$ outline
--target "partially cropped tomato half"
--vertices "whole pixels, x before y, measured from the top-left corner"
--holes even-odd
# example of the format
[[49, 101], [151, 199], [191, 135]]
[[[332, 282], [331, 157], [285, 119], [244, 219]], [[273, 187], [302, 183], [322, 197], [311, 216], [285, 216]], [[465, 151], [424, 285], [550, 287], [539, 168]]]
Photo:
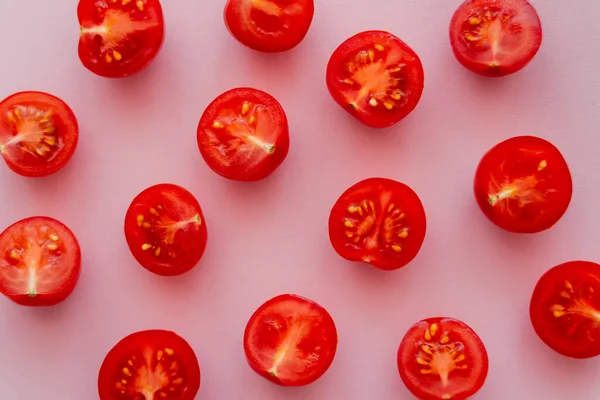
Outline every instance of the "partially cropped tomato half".
[[467, 0], [458, 7], [451, 21], [449, 32], [453, 51], [458, 61], [464, 66], [475, 73], [486, 76], [497, 77], [504, 76], [515, 72], [525, 67], [536, 55], [541, 45], [542, 39], [542, 27], [536, 11], [527, 0]]
[[272, 53], [287, 51], [297, 46], [305, 37], [311, 24], [314, 13], [314, 0], [228, 0], [225, 9], [224, 16], [226, 25], [231, 34], [244, 45], [258, 51]]
[[484, 213], [493, 223], [506, 230], [517, 233], [536, 233], [550, 228], [561, 218], [568, 208], [572, 195], [572, 180], [568, 165], [558, 149], [545, 139], [529, 136], [520, 136], [501, 142], [486, 153], [477, 168], [474, 186], [476, 200]]
[[162, 46], [164, 38], [164, 20], [160, 0], [80, 0], [77, 11], [80, 25], [79, 56], [84, 66], [91, 71], [99, 76], [113, 78], [125, 77], [140, 71], [150, 64], [156, 56]]
[[483, 343], [476, 333], [466, 324], [458, 320], [450, 318], [430, 318], [418, 322], [409, 329], [402, 340], [398, 350], [398, 367], [401, 378], [409, 391], [422, 400], [447, 400], [451, 399], [462, 400], [474, 395], [483, 385], [486, 379], [488, 371], [488, 356]]
[[345, 259], [352, 261], [362, 261], [384, 270], [394, 270], [404, 266], [414, 259], [421, 247], [426, 233], [426, 215], [418, 195], [407, 185], [393, 180], [381, 178], [370, 178], [359, 182], [345, 191], [333, 206], [329, 219], [329, 232], [330, 240], [336, 252]]
[[200, 386], [200, 367], [196, 356], [192, 348], [184, 339], [173, 332], [162, 330], [147, 330], [131, 334], [120, 341], [109, 351], [100, 368], [98, 382], [99, 400], [194, 400]]
[[78, 241], [72, 232], [63, 224], [55, 219], [44, 217], [33, 217], [17, 221], [0, 234], [0, 292], [18, 304], [32, 306], [47, 306], [56, 304], [66, 299], [73, 291], [79, 278], [81, 266], [81, 253]]
[[63, 168], [71, 158], [77, 146], [79, 133], [77, 120], [74, 114], [67, 104], [55, 96], [41, 92], [21, 92], [12, 95], [0, 102], [0, 152], [11, 169], [21, 175], [29, 177], [37, 177], [46, 176]]
[[573, 261], [556, 266], [545, 273], [538, 282], [534, 290], [530, 304], [530, 318], [535, 331], [542, 341], [551, 348], [562, 355], [573, 358], [588, 358], [600, 355], [600, 264], [584, 261]]
[[277, 384], [285, 386], [300, 386], [310, 384], [322, 376], [332, 364], [337, 348], [337, 332], [333, 319], [323, 307], [312, 301], [299, 296], [286, 294], [278, 296], [268, 301], [255, 311], [247, 325], [244, 337], [244, 348], [247, 359], [252, 369], [265, 378]]
[[326, 80], [329, 91], [336, 102], [353, 116], [366, 125], [377, 128], [387, 127], [396, 124], [414, 110], [420, 100], [424, 86], [424, 71], [419, 57], [408, 45], [392, 34], [381, 31], [366, 31], [349, 38], [336, 49], [330, 59], [327, 67]]
[[197, 140], [201, 154], [207, 164], [213, 171], [226, 178], [241, 181], [255, 181], [266, 178], [283, 162], [289, 152], [289, 134], [287, 117], [280, 103], [270, 95], [260, 90], [249, 88], [237, 88], [228, 91], [216, 98], [205, 110], [198, 125]]
[[135, 197], [128, 210], [125, 219], [125, 234], [128, 245], [133, 255], [142, 266], [150, 271], [163, 276], [180, 275], [192, 269], [200, 260], [205, 250], [207, 241], [207, 229], [203, 214], [199, 204], [195, 197], [187, 190], [179, 186], [171, 184], [160, 184], [148, 188]]

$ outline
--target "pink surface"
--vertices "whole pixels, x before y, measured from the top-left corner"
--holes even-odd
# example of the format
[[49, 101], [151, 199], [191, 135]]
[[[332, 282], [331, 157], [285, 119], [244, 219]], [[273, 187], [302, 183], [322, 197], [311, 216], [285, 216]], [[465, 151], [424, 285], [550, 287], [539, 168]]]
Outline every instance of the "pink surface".
[[[168, 34], [163, 50], [151, 68], [132, 78], [114, 81], [98, 78], [83, 68], [77, 57], [78, 26], [75, 0], [1, 0], [0, 5], [0, 98], [24, 89], [47, 91], [61, 97], [72, 107], [80, 122], [81, 140], [74, 157], [64, 171], [46, 179], [28, 180], [0, 167], [0, 227], [37, 213], [55, 217], [68, 225], [81, 240], [84, 268], [79, 285], [67, 302], [50, 309], [27, 309], [0, 298], [0, 398], [8, 400], [83, 400], [96, 398], [97, 371], [107, 351], [121, 338], [134, 331], [151, 328], [172, 329], [190, 341], [200, 360], [203, 378], [198, 400], [318, 400], [413, 399], [397, 376], [395, 353], [404, 332], [420, 318], [442, 315], [462, 319], [477, 331], [487, 346], [490, 358], [489, 378], [476, 399], [596, 400], [600, 391], [600, 359], [573, 361], [555, 354], [537, 339], [528, 321], [528, 301], [537, 280], [546, 269], [573, 258], [600, 261], [599, 245], [600, 98], [598, 1], [535, 0], [544, 27], [544, 43], [534, 63], [518, 74], [498, 80], [482, 79], [461, 68], [452, 56], [447, 35], [448, 23], [459, 0], [317, 0], [315, 20], [307, 38], [297, 49], [283, 55], [267, 56], [244, 49], [227, 32], [222, 20], [223, 0], [163, 0]], [[482, 154], [502, 139], [528, 133], [550, 139], [562, 152], [572, 168], [575, 192], [569, 211], [553, 230], [532, 236], [509, 235], [486, 221], [471, 195], [473, 174]], [[409, 118], [387, 131], [373, 131], [358, 124], [330, 98], [325, 86], [325, 66], [331, 53], [346, 37], [365, 29], [387, 29], [415, 48], [425, 66], [426, 86], [421, 103]], [[329, 244], [326, 224], [331, 205], [348, 186], [369, 176], [384, 176], [410, 184], [421, 197], [428, 216], [428, 234], [419, 257], [401, 271], [387, 273], [340, 259]], [[287, 160], [271, 178], [253, 185], [229, 182], [212, 173], [202, 160], [195, 143], [196, 124], [205, 106], [221, 92], [245, 84], [270, 92], [283, 104], [290, 122], [291, 148]], [[297, 293], [321, 303], [333, 316], [339, 331], [338, 354], [329, 372], [312, 386], [293, 389], [276, 387], [252, 372], [245, 362], [241, 340], [248, 317], [266, 299], [285, 292]], [[152, 275], [137, 264], [129, 253], [122, 230], [125, 212], [132, 198], [147, 186], [162, 182], [178, 183], [194, 193], [204, 209], [209, 229], [208, 248], [199, 266], [187, 275], [170, 279]]]

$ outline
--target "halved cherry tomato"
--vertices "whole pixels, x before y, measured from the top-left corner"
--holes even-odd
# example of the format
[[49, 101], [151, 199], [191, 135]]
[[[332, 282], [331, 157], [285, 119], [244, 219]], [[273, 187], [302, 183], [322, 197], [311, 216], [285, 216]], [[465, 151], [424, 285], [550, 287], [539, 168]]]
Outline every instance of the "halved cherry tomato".
[[584, 261], [573, 261], [556, 266], [545, 273], [536, 284], [530, 303], [530, 318], [535, 331], [542, 341], [555, 351], [565, 356], [573, 358], [588, 358], [600, 355], [600, 264]]
[[297, 46], [305, 37], [311, 24], [314, 13], [314, 0], [228, 0], [224, 12], [225, 24], [232, 35], [245, 46], [261, 52], [273, 53], [287, 51]]
[[115, 78], [124, 77], [139, 72], [150, 64], [158, 53], [164, 40], [164, 22], [162, 10], [159, 0], [80, 0], [77, 11], [80, 25], [79, 56], [84, 66], [94, 73], [102, 77]]
[[160, 184], [148, 188], [135, 197], [128, 210], [125, 219], [125, 234], [128, 245], [134, 257], [143, 267], [156, 274], [166, 276], [180, 275], [192, 269], [200, 260], [205, 250], [207, 241], [207, 229], [203, 214], [199, 204], [195, 197], [187, 190], [179, 186], [171, 184]]
[[100, 368], [98, 380], [98, 388], [100, 400], [194, 400], [199, 389], [201, 380], [199, 363], [193, 349], [184, 339], [173, 332], [164, 330], [148, 330], [134, 333], [127, 336], [115, 345], [106, 356]]
[[488, 371], [488, 356], [483, 343], [476, 333], [466, 324], [456, 319], [439, 317], [426, 319], [416, 323], [409, 329], [402, 340], [398, 350], [398, 367], [401, 378], [406, 386], [412, 394], [422, 400], [434, 400], [465, 399], [473, 395], [480, 390], [486, 379]]
[[236, 88], [222, 94], [210, 103], [201, 117], [197, 131], [197, 141], [202, 156], [209, 167], [218, 174], [229, 179], [241, 181], [256, 181], [266, 178], [285, 160], [289, 150], [289, 135], [287, 117], [279, 102], [269, 94], [253, 88]]
[[536, 233], [550, 228], [561, 218], [568, 208], [572, 195], [572, 181], [568, 165], [557, 148], [545, 139], [529, 136], [521, 136], [509, 139], [500, 143], [487, 152], [482, 159], [477, 169], [474, 187], [476, 199], [484, 214], [496, 225], [506, 230], [517, 233]]
[[46, 217], [33, 217], [17, 221], [0, 234], [0, 292], [18, 304], [30, 306], [48, 306], [63, 302], [73, 291], [79, 278], [81, 266], [81, 253], [79, 244], [74, 234], [62, 223], [54, 219]]
[[393, 180], [381, 178], [371, 178], [359, 182], [345, 191], [333, 206], [329, 220], [329, 238], [336, 252], [342, 257], [351, 261], [362, 261], [384, 270], [393, 270], [403, 267], [415, 258], [423, 243], [426, 231], [426, 215], [418, 195], [407, 185]]
[[392, 34], [382, 31], [366, 31], [349, 38], [336, 49], [330, 59], [327, 68], [326, 80], [330, 94], [339, 105], [364, 124], [378, 129], [396, 124], [414, 110], [420, 100], [424, 86], [424, 71], [419, 57], [408, 45]]
[[12, 95], [0, 102], [0, 152], [11, 169], [21, 175], [29, 177], [38, 177], [50, 175], [64, 167], [73, 155], [78, 143], [78, 124], [74, 114], [67, 104], [55, 96], [41, 92], [21, 92]]
[[542, 39], [542, 30], [540, 21], [537, 13], [533, 6], [526, 0], [466, 0], [456, 11], [451, 21], [449, 30], [452, 49], [458, 61], [468, 69], [483, 76], [498, 77], [513, 73], [525, 67], [536, 55], [541, 45]]
[[314, 382], [326, 372], [332, 363], [337, 349], [337, 332], [333, 319], [323, 307], [312, 301], [299, 296], [286, 294], [278, 296], [268, 301], [256, 310], [250, 319], [245, 330], [244, 341], [244, 349], [249, 364], [258, 374], [275, 383], [284, 386], [302, 386]]

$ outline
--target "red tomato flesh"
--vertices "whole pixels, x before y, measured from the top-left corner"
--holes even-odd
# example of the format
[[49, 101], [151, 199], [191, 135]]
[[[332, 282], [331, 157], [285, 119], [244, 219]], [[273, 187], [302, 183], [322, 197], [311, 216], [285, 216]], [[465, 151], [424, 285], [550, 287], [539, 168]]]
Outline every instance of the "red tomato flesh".
[[151, 63], [158, 53], [164, 40], [164, 20], [160, 0], [80, 0], [78, 7], [78, 17], [80, 25], [79, 57], [85, 67], [99, 76], [113, 78], [124, 77], [139, 72]]
[[530, 304], [530, 318], [535, 331], [542, 341], [555, 351], [565, 356], [573, 358], [588, 358], [600, 355], [600, 264], [584, 261], [573, 261], [556, 266], [545, 273], [538, 282], [534, 290]]
[[244, 348], [249, 365], [260, 375], [277, 384], [285, 386], [300, 386], [310, 384], [322, 376], [332, 364], [337, 349], [337, 332], [333, 319], [325, 309], [313, 301], [294, 295], [280, 295], [264, 303], [251, 317], [246, 328], [244, 338]]
[[197, 140], [202, 157], [212, 170], [225, 178], [241, 181], [255, 181], [263, 179], [270, 175], [286, 159], [289, 149], [289, 132], [286, 114], [277, 100], [267, 93], [251, 88], [237, 88], [228, 91], [216, 98], [205, 110], [198, 125]]
[[397, 123], [415, 109], [422, 95], [424, 84], [424, 71], [419, 57], [408, 45], [392, 34], [381, 31], [366, 31], [349, 38], [335, 50], [328, 63], [326, 80], [329, 91], [335, 101], [343, 108], [367, 126], [378, 128], [388, 127]]
[[456, 11], [450, 24], [450, 39], [453, 51], [458, 61], [468, 69], [483, 76], [498, 77], [513, 73], [525, 67], [536, 55], [541, 45], [542, 39], [542, 30], [540, 21], [537, 13], [533, 6], [526, 0], [466, 0]]
[[365, 262], [384, 270], [393, 270], [403, 267], [415, 258], [421, 247], [426, 233], [426, 215], [418, 195], [407, 185], [393, 180], [381, 178], [370, 178], [357, 183], [345, 191], [332, 208], [329, 220], [329, 232], [330, 240], [336, 252], [342, 257], [351, 261]]
[[412, 326], [403, 338], [398, 351], [398, 366], [401, 378], [411, 393], [422, 400], [432, 400], [465, 399], [475, 394], [483, 385], [486, 379], [488, 370], [488, 358], [486, 350], [481, 340], [471, 328], [461, 321], [449, 318], [431, 318], [421, 321]]
[[200, 205], [193, 195], [185, 189], [176, 185], [168, 184], [160, 184], [148, 188], [135, 197], [128, 210], [125, 219], [125, 234], [128, 245], [133, 255], [142, 266], [150, 271], [163, 276], [180, 275], [192, 269], [200, 260], [205, 250], [207, 241], [207, 226]]
[[66, 299], [73, 291], [79, 278], [81, 266], [81, 254], [79, 244], [73, 233], [62, 223], [51, 218], [43, 217], [33, 217], [17, 221], [0, 234], [0, 292], [18, 304], [32, 306], [47, 306], [56, 304]]
[[200, 368], [195, 353], [189, 344], [182, 338], [173, 332], [162, 330], [148, 330], [134, 333], [124, 338], [109, 351], [100, 368], [98, 380], [98, 388], [100, 400], [194, 400], [200, 386]]
[[78, 143], [78, 124], [74, 114], [67, 104], [57, 97], [41, 92], [21, 92], [12, 95], [0, 102], [0, 152], [9, 167], [18, 174], [29, 177], [38, 177], [50, 175], [64, 167], [73, 155]]

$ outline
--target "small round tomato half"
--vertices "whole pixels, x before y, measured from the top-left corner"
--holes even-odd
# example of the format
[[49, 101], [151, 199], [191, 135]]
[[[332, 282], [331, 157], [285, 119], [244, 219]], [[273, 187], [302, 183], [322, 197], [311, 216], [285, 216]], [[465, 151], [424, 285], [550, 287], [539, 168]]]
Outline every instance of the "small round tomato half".
[[284, 386], [301, 386], [309, 384], [317, 380], [328, 370], [334, 359], [338, 342], [336, 327], [330, 314], [320, 305], [301, 296], [285, 294], [271, 299], [258, 308], [248, 322], [244, 336], [244, 349], [250, 367], [260, 375], [277, 384]]
[[100, 76], [110, 78], [118, 78], [128, 76], [140, 71], [149, 65], [158, 53], [164, 40], [164, 22], [162, 9], [159, 0], [80, 0], [77, 12], [80, 25], [79, 57], [84, 66], [92, 72]]
[[81, 253], [79, 244], [73, 232], [62, 223], [54, 219], [46, 217], [33, 217], [17, 221], [0, 234], [0, 292], [18, 304], [30, 306], [48, 306], [63, 302], [73, 291], [79, 278], [81, 267]]
[[287, 117], [280, 103], [268, 93], [252, 88], [236, 88], [222, 94], [210, 103], [201, 117], [197, 131], [197, 142], [203, 159], [214, 172], [228, 179], [240, 181], [256, 181], [266, 178], [286, 159], [289, 149], [289, 131]]
[[424, 86], [424, 71], [419, 57], [408, 45], [392, 34], [382, 31], [365, 31], [349, 38], [338, 47], [331, 56], [327, 67], [326, 80], [329, 91], [335, 101], [343, 108], [367, 126], [378, 128], [388, 127], [397, 123], [415, 109], [421, 97]]
[[166, 276], [180, 275], [192, 269], [200, 260], [205, 250], [207, 241], [207, 229], [205, 220], [199, 204], [195, 197], [187, 190], [179, 186], [171, 184], [160, 184], [148, 188], [135, 197], [126, 213], [125, 222], [125, 236], [131, 252], [135, 258], [143, 267], [156, 274]]
[[100, 368], [98, 382], [99, 400], [194, 400], [200, 387], [200, 367], [196, 356], [192, 348], [184, 339], [173, 332], [164, 330], [148, 330], [137, 332], [126, 336], [109, 351]]
[[422, 204], [417, 194], [405, 184], [385, 178], [370, 178], [359, 182], [345, 191], [333, 206], [329, 219], [329, 238], [336, 252], [342, 257], [351, 261], [365, 262], [383, 270], [393, 270], [403, 267], [415, 258], [421, 247], [426, 233], [426, 215]]
[[582, 261], [571, 261], [557, 266], [546, 272], [539, 280], [533, 292], [530, 304], [530, 317], [534, 330], [543, 342], [555, 351], [565, 356], [573, 358], [588, 358], [600, 355], [600, 265], [592, 262]]
[[426, 319], [418, 322], [409, 329], [402, 340], [398, 350], [397, 362], [401, 379], [409, 390], [415, 396], [422, 400], [432, 400], [465, 399], [473, 395], [480, 390], [486, 379], [488, 371], [488, 356], [483, 343], [476, 333], [466, 324], [456, 319], [439, 317]]
[[525, 67], [536, 55], [541, 45], [542, 39], [542, 29], [539, 17], [533, 6], [527, 0], [466, 0], [457, 9], [451, 21], [449, 30], [451, 46], [458, 61], [469, 70], [483, 76], [496, 77], [504, 76], [518, 71]]
[[496, 225], [508, 231], [518, 233], [536, 233], [551, 228], [565, 213], [570, 203], [572, 195], [572, 181], [569, 168], [565, 160], [557, 148], [545, 139], [529, 136], [520, 136], [501, 142], [486, 153], [477, 168], [474, 185], [475, 197], [482, 211]]
[[245, 46], [258, 51], [269, 53], [275, 53], [287, 51], [297, 46], [305, 37], [310, 27], [314, 13], [314, 0], [228, 0], [224, 12], [225, 24], [232, 35]]
[[46, 93], [29, 91], [14, 94], [0, 102], [0, 152], [9, 167], [18, 174], [29, 177], [40, 177], [49, 175], [63, 168], [72, 157], [77, 146], [79, 133], [77, 120], [73, 112], [65, 102], [54, 96]]

